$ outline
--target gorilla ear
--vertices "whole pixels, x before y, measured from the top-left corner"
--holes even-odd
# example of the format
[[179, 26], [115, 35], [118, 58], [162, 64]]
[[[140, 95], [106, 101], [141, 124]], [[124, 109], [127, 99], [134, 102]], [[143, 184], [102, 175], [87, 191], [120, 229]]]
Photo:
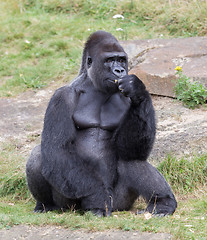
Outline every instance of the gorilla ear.
[[89, 56], [88, 55], [87, 62], [87, 67], [90, 68], [92, 64], [92, 58]]

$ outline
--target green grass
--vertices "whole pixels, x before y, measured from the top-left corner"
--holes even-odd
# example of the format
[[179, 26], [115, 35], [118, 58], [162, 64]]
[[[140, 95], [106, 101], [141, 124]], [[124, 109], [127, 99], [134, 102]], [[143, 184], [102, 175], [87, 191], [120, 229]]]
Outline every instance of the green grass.
[[[206, 187], [207, 179], [207, 153], [201, 155], [195, 156], [190, 159], [183, 157], [179, 159], [175, 157], [170, 155], [163, 160], [157, 167], [159, 171], [163, 174], [167, 181], [171, 186], [174, 192], [179, 195], [183, 195], [191, 193], [200, 189], [203, 187]], [[25, 158], [22, 153], [24, 144], [19, 141], [11, 141], [13, 142], [4, 143], [0, 144], [0, 197], [4, 197], [8, 195], [14, 199], [27, 199], [30, 194], [27, 187], [25, 177]]]
[[27, 187], [25, 175], [25, 158], [24, 158], [22, 153], [21, 152], [21, 147], [23, 146], [16, 141], [12, 141], [14, 142], [2, 143], [0, 146], [0, 197], [9, 196], [10, 199], [14, 199], [16, 200], [23, 199], [27, 199], [30, 195], [30, 194]]
[[[64, 0], [1, 0], [0, 6], [0, 97], [14, 96], [29, 89], [38, 89], [47, 86], [53, 82], [69, 81], [77, 74], [81, 60], [82, 49], [85, 41], [92, 32], [100, 29], [108, 31], [115, 35], [119, 40], [134, 39], [182, 37], [197, 36], [204, 36], [207, 32], [207, 1], [168, 0], [151, 0], [147, 1], [141, 0], [123, 0], [119, 1], [111, 0], [76, 0], [72, 1]], [[172, 187], [178, 200], [178, 208], [174, 215], [163, 218], [152, 218], [148, 220], [142, 215], [136, 215], [132, 212], [115, 212], [111, 218], [97, 218], [89, 213], [83, 214], [79, 212], [55, 212], [44, 214], [33, 214], [34, 202], [27, 188], [25, 176], [25, 165], [26, 161], [24, 143], [19, 140], [0, 143], [0, 228], [4, 227], [8, 228], [16, 224], [58, 225], [75, 229], [84, 228], [90, 230], [120, 229], [125, 231], [134, 230], [153, 232], [170, 232], [175, 239], [206, 239], [207, 232], [206, 227], [207, 191], [206, 185], [207, 179], [207, 154], [199, 155], [190, 159], [186, 158], [178, 159], [169, 155], [158, 167]], [[114, 14], [122, 14], [125, 20], [113, 19]], [[142, 208], [143, 204], [137, 203], [136, 208]], [[122, 31], [116, 31], [119, 27]]]
[[23, 155], [24, 150], [23, 145], [18, 141], [12, 142], [4, 143], [0, 145], [0, 228], [8, 228], [14, 225], [24, 224], [45, 225], [54, 225], [66, 227], [72, 229], [84, 229], [96, 231], [111, 229], [118, 229], [126, 231], [137, 230], [151, 232], [167, 232], [172, 234], [174, 239], [205, 239], [207, 234], [206, 221], [207, 197], [207, 153], [205, 154], [196, 156], [191, 159], [185, 158], [178, 159], [174, 157], [169, 156], [158, 165], [158, 168], [167, 179], [176, 195], [178, 202], [178, 208], [173, 216], [163, 217], [165, 218], [153, 217], [147, 220], [144, 215], [135, 215], [136, 209], [143, 209], [146, 205], [141, 201], [136, 203], [132, 211], [124, 212], [114, 212], [112, 217], [108, 218], [98, 218], [89, 213], [84, 213], [71, 211], [63, 212], [49, 212], [45, 214], [33, 214], [35, 203], [28, 190], [25, 178], [25, 158]]
[[126, 231], [137, 230], [145, 232], [165, 232], [173, 234], [173, 239], [198, 239], [202, 240], [206, 239], [207, 230], [206, 227], [206, 219], [207, 197], [205, 194], [198, 197], [191, 199], [179, 201], [179, 206], [173, 216], [167, 216], [162, 218], [158, 217], [153, 217], [147, 220], [144, 215], [137, 215], [133, 212], [114, 212], [111, 218], [98, 218], [94, 216], [89, 212], [83, 214], [79, 212], [70, 211], [66, 212], [57, 212], [40, 213], [34, 214], [32, 211], [34, 207], [34, 201], [22, 200], [17, 202], [10, 200], [7, 198], [1, 198], [0, 207], [0, 228], [8, 228], [14, 225], [25, 224], [42, 225], [51, 225], [67, 227], [73, 230], [81, 229], [85, 229], [93, 231], [102, 231], [110, 229], [118, 229]]
[[[48, 85], [53, 81], [61, 81], [62, 78], [69, 82], [78, 71], [81, 59], [82, 48], [85, 41], [90, 34], [95, 31], [101, 29], [108, 31], [115, 35], [119, 40], [153, 38], [163, 38], [197, 36], [204, 36], [207, 32], [206, 22], [207, 1], [199, 1], [175, 0], [174, 1], [154, 0], [145, 1], [141, 0], [136, 1], [94, 0], [78, 0], [74, 1], [60, 0], [1, 0], [0, 6], [0, 96], [14, 96], [28, 89], [38, 89]], [[114, 14], [121, 14], [125, 17], [124, 20], [118, 19], [113, 19]], [[117, 31], [117, 29], [122, 29], [122, 31]]]
[[180, 194], [185, 194], [196, 190], [197, 189], [201, 188], [203, 186], [207, 183], [207, 153], [205, 154], [191, 157], [191, 159], [190, 159], [183, 157], [180, 159], [175, 158], [177, 157], [169, 156], [163, 161], [159, 164], [158, 169], [163, 174], [167, 181], [173, 188], [174, 191]]

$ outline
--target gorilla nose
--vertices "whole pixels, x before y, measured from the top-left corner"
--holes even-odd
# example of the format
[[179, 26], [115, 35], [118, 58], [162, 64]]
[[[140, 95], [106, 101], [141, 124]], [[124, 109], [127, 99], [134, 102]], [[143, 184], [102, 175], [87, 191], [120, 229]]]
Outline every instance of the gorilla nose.
[[124, 68], [120, 67], [115, 67], [113, 70], [113, 72], [116, 76], [120, 78], [126, 75], [126, 70]]

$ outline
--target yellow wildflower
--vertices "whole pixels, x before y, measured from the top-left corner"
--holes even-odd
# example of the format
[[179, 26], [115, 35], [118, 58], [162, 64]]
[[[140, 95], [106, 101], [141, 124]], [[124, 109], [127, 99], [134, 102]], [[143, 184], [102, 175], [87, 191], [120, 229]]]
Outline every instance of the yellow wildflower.
[[177, 71], [182, 71], [182, 67], [180, 66], [178, 66], [174, 69]]

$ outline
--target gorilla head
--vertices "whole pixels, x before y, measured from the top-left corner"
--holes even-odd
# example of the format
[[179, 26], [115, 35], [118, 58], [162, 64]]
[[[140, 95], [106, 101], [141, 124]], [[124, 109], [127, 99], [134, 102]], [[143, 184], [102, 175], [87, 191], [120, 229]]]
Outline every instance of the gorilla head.
[[102, 31], [97, 31], [89, 37], [88, 41], [86, 42], [85, 47], [83, 53], [82, 64], [80, 74], [86, 71], [94, 86], [96, 88], [101, 91], [109, 93], [113, 93], [118, 91], [118, 87], [115, 83], [115, 79], [119, 79], [128, 74], [128, 60], [127, 55], [123, 49], [118, 42], [116, 38], [109, 33]]

